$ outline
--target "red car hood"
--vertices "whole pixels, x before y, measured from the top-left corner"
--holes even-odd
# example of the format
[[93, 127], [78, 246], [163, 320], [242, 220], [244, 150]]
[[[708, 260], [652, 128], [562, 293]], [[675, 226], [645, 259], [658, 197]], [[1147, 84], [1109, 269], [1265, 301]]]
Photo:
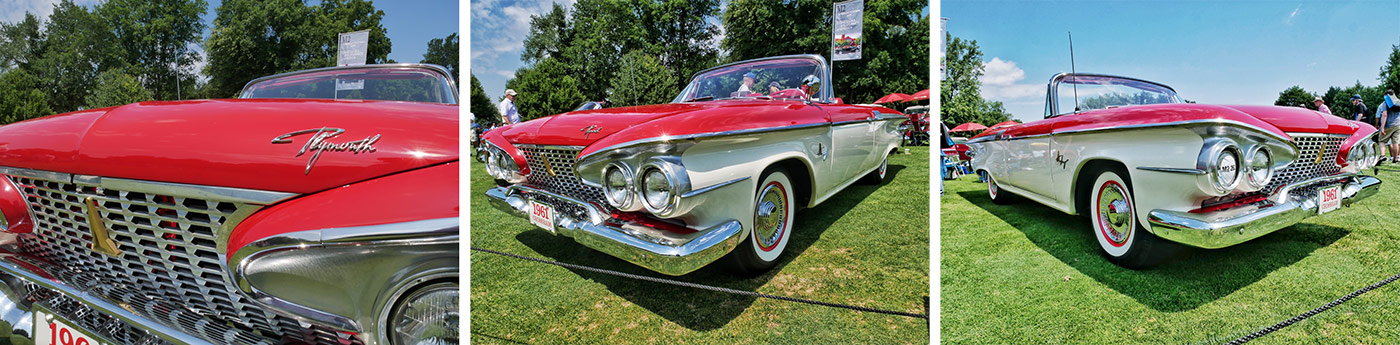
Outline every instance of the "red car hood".
[[526, 143], [540, 145], [586, 146], [603, 138], [638, 124], [674, 115], [719, 107], [727, 102], [708, 102], [704, 103], [681, 103], [612, 108], [571, 112], [559, 114], [526, 122], [512, 126], [501, 133], [510, 143]]
[[242, 99], [151, 102], [74, 112], [0, 126], [0, 166], [120, 178], [300, 193], [308, 193], [420, 167], [458, 160], [458, 107], [454, 105], [375, 101]]
[[1286, 132], [1346, 134], [1351, 134], [1355, 131], [1356, 127], [1351, 121], [1335, 116], [1303, 108], [1291, 107], [1245, 105], [1228, 105], [1224, 107], [1230, 108], [1252, 116], [1277, 127]]

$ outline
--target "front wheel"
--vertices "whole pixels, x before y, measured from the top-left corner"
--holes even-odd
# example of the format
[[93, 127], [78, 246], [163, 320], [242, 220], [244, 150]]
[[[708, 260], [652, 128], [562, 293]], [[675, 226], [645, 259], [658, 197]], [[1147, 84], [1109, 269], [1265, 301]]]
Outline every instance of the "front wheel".
[[771, 169], [765, 172], [756, 192], [751, 230], [745, 241], [727, 255], [733, 270], [740, 274], [750, 276], [757, 275], [772, 268], [777, 262], [790, 240], [792, 225], [796, 209], [793, 186], [786, 172], [781, 169]]
[[1125, 268], [1138, 269], [1152, 267], [1169, 257], [1175, 248], [1173, 243], [1162, 239], [1147, 231], [1143, 225], [1138, 222], [1136, 205], [1131, 192], [1130, 184], [1115, 169], [1101, 172], [1092, 186], [1090, 205], [1090, 215], [1091, 227], [1104, 255], [1112, 262]]

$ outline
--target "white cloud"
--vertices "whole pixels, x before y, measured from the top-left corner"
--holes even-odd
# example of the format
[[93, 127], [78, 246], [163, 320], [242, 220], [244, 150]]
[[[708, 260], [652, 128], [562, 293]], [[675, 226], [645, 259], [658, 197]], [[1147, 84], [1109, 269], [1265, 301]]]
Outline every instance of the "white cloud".
[[1295, 17], [1299, 14], [1301, 7], [1301, 2], [1290, 14], [1285, 22], [1290, 25], [1292, 24]]
[[984, 63], [984, 75], [979, 78], [983, 85], [981, 92], [983, 97], [990, 100], [1008, 100], [1043, 96], [1043, 85], [1025, 84], [1016, 84], [1025, 78], [1025, 72], [1016, 66], [1015, 62], [1001, 60], [995, 56], [991, 61]]
[[[41, 20], [46, 21], [48, 17], [52, 14], [54, 4], [60, 3], [60, 0], [4, 0], [0, 2], [0, 22], [8, 23], [12, 23], [20, 21], [24, 19], [26, 13], [32, 13]], [[81, 6], [89, 7], [98, 3], [98, 0], [76, 0], [74, 3]]]

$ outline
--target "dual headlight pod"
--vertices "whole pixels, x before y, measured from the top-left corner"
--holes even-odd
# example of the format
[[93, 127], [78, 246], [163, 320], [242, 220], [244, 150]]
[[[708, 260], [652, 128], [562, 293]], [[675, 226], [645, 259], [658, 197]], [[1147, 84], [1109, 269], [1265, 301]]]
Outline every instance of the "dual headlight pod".
[[1346, 159], [1349, 165], [1345, 170], [1350, 172], [1354, 172], [1374, 167], [1379, 161], [1379, 149], [1374, 141], [1368, 139], [1364, 139], [1360, 142], [1356, 143], [1348, 153]]
[[1222, 139], [1207, 143], [1207, 147], [1203, 150], [1200, 159], [1205, 178], [1205, 183], [1208, 187], [1207, 191], [1218, 196], [1228, 194], [1237, 189], [1248, 191], [1256, 191], [1267, 186], [1273, 176], [1275, 163], [1274, 155], [1266, 145], [1254, 145], [1242, 148], [1231, 140]]
[[521, 169], [513, 157], [497, 147], [491, 146], [486, 153], [485, 163], [488, 174], [497, 179], [505, 180], [512, 183], [524, 182], [521, 173]]
[[623, 211], [635, 211], [644, 210], [660, 217], [667, 217], [675, 215], [682, 193], [690, 189], [688, 177], [675, 157], [655, 157], [647, 160], [634, 170], [624, 163], [614, 162], [604, 168], [602, 186], [606, 201], [612, 206]]

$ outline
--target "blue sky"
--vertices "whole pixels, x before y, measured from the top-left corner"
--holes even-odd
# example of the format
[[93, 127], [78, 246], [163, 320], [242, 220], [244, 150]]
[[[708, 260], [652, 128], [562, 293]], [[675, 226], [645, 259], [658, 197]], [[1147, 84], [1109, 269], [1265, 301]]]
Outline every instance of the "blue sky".
[[[459, 10], [460, 2], [455, 0], [401, 0], [387, 1], [373, 1], [374, 6], [385, 13], [380, 23], [386, 28], [392, 45], [389, 58], [401, 62], [416, 62], [421, 61], [429, 40], [436, 38], [443, 38], [459, 30]], [[52, 13], [52, 7], [60, 0], [0, 0], [0, 22], [13, 22], [23, 19], [24, 12], [31, 12], [45, 19]], [[207, 0], [209, 6], [202, 19], [206, 25], [204, 38], [208, 37], [220, 0]], [[90, 8], [101, 1], [95, 0], [75, 0], [76, 3]]]
[[1272, 104], [1280, 92], [1294, 84], [1319, 95], [1331, 86], [1374, 85], [1392, 45], [1400, 44], [1400, 0], [1336, 2], [1308, 1], [942, 1], [941, 16], [948, 18], [948, 30], [954, 37], [976, 40], [982, 52], [987, 74], [982, 77], [984, 98], [1003, 102], [1016, 120], [1037, 120], [1043, 117], [1045, 84], [1053, 74], [1071, 70], [1066, 32], [1073, 32], [1076, 71], [1130, 76], [1163, 83], [1175, 88], [1183, 98], [1207, 104]]

